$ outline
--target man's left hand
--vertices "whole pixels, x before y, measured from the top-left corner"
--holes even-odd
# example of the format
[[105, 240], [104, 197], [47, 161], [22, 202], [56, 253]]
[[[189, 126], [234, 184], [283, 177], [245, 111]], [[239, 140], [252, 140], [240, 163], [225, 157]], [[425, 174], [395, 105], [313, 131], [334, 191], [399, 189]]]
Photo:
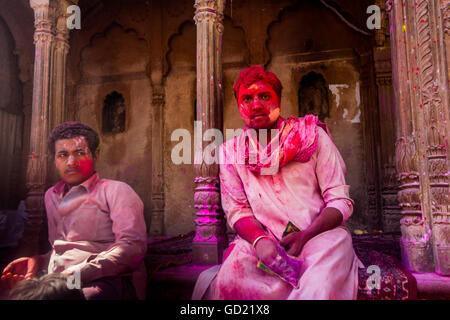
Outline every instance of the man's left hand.
[[283, 238], [279, 242], [281, 246], [282, 246], [287, 250], [287, 254], [297, 257], [301, 252], [303, 248], [303, 247], [310, 238], [307, 232], [303, 231], [299, 231], [297, 232], [293, 232], [287, 235]]

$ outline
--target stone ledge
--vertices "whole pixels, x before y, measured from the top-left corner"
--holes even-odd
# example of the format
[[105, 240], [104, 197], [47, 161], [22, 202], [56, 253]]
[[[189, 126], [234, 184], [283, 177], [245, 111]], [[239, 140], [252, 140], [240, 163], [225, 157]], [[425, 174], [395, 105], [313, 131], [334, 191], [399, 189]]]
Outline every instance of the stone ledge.
[[147, 293], [147, 300], [190, 300], [191, 298], [196, 281], [201, 272], [213, 266], [211, 265], [204, 266], [188, 264], [188, 265], [177, 266], [159, 270], [152, 279], [149, 279]]
[[419, 299], [450, 299], [450, 276], [441, 276], [435, 273], [411, 273], [415, 278], [417, 282], [418, 295]]

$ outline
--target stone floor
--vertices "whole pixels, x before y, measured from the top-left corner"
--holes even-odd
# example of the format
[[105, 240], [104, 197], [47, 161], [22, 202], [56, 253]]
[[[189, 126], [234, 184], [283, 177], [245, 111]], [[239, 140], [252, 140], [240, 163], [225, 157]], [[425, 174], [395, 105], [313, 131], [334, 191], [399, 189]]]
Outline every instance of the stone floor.
[[[204, 266], [192, 265], [191, 245], [193, 236], [193, 233], [173, 237], [153, 237], [149, 238], [149, 250], [146, 260], [149, 276], [147, 300], [190, 300], [194, 286], [198, 276], [201, 272], [212, 266]], [[450, 299], [450, 277], [445, 277], [430, 273], [424, 274], [412, 273], [416, 279], [419, 295], [419, 299]], [[396, 237], [392, 235], [383, 235], [381, 243], [383, 250], [395, 256], [399, 256], [398, 247], [391, 244], [397, 242]], [[15, 256], [15, 248], [8, 247], [0, 248], [0, 265], [1, 271]], [[370, 239], [375, 235], [360, 236], [359, 245], [371, 245]]]
[[[159, 265], [156, 269], [149, 277], [147, 299], [152, 300], [190, 300], [196, 280], [200, 272], [212, 266], [197, 266], [191, 264], [190, 247], [190, 242], [193, 238], [193, 234], [178, 236], [179, 237], [150, 239], [148, 261], [152, 261], [159, 260]], [[435, 274], [424, 274], [412, 273], [417, 282], [419, 299], [450, 299], [450, 277], [446, 277]], [[373, 239], [376, 238], [376, 243], [377, 249], [400, 259], [399, 234], [391, 233], [383, 234], [369, 234], [357, 236], [357, 241], [354, 241], [355, 246], [373, 246]], [[149, 270], [152, 270], [152, 266], [148, 264]], [[179, 254], [171, 256], [174, 252]], [[229, 235], [230, 241], [233, 235]]]

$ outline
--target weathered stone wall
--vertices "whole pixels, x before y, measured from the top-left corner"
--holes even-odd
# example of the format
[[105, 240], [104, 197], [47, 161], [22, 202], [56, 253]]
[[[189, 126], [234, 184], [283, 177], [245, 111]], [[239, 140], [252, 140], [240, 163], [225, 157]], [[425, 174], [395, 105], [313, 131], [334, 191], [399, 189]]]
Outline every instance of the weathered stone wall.
[[0, 186], [0, 208], [15, 208], [20, 200], [20, 196], [19, 192], [20, 188], [20, 163], [22, 148], [22, 133], [23, 127], [22, 104], [22, 86], [19, 79], [19, 72], [17, 60], [17, 56], [13, 54], [15, 47], [14, 39], [6, 23], [0, 18], [0, 175], [1, 179]]
[[[351, 29], [330, 12], [316, 5], [307, 2], [298, 7], [282, 11], [276, 22], [269, 25], [267, 46], [270, 59], [268, 69], [278, 75], [284, 87], [282, 97], [282, 117], [299, 116], [298, 88], [303, 77], [312, 72], [322, 75], [326, 82], [329, 106], [329, 116], [324, 119], [329, 127], [334, 141], [342, 155], [347, 167], [347, 182], [351, 187], [351, 196], [355, 201], [354, 215], [348, 223], [351, 228], [370, 229], [367, 223], [368, 207], [366, 172], [362, 119], [362, 98], [359, 61], [356, 52], [352, 49], [356, 43], [361, 45], [361, 51], [367, 45], [368, 37], [360, 34]], [[241, 68], [242, 62], [238, 67], [224, 68], [224, 128], [242, 128], [243, 123], [239, 116], [232, 88]], [[224, 47], [228, 43], [224, 41]]]
[[[100, 153], [97, 169], [101, 177], [123, 181], [129, 184], [136, 191], [143, 201], [147, 212], [150, 207], [151, 169], [151, 152], [149, 143], [151, 87], [145, 72], [148, 59], [148, 46], [146, 41], [140, 38], [135, 31], [126, 30], [118, 24], [113, 24], [102, 33], [94, 36], [91, 43], [82, 51], [80, 67], [81, 73], [81, 80], [76, 89], [76, 119], [93, 127], [100, 135], [101, 140]], [[126, 119], [124, 132], [112, 133], [102, 132], [102, 113], [105, 97], [115, 91], [124, 97]], [[145, 217], [149, 217], [148, 211]], [[147, 218], [147, 224], [151, 223]]]
[[[69, 53], [67, 102], [70, 118], [80, 120], [101, 131], [101, 110], [105, 96], [115, 91], [123, 95], [127, 114], [126, 131], [122, 133], [102, 135], [102, 146], [98, 168], [102, 177], [122, 180], [130, 184], [144, 200], [147, 223], [152, 222], [152, 192], [155, 188], [152, 175], [163, 175], [162, 195], [164, 212], [164, 234], [175, 234], [187, 232], [195, 228], [194, 189], [194, 169], [190, 164], [175, 165], [171, 158], [172, 148], [180, 141], [171, 141], [171, 132], [182, 127], [191, 133], [191, 160], [193, 161], [196, 84], [196, 29], [193, 20], [193, 1], [177, 1], [123, 2], [117, 0], [106, 3], [80, 1], [84, 15], [82, 29], [71, 33], [71, 48]], [[233, 92], [233, 85], [241, 69], [253, 64], [261, 64], [277, 74], [283, 83], [282, 116], [298, 115], [298, 90], [302, 77], [313, 71], [322, 75], [326, 83], [330, 113], [325, 119], [348, 167], [347, 180], [356, 203], [352, 227], [365, 228], [367, 197], [362, 129], [363, 104], [358, 53], [353, 50], [356, 42], [361, 52], [370, 48], [370, 38], [352, 30], [335, 15], [321, 5], [312, 1], [304, 1], [300, 5], [295, 1], [267, 1], [263, 3], [254, 0], [229, 3], [225, 9], [223, 43], [223, 128], [242, 128], [243, 124], [239, 116]], [[152, 98], [155, 86], [162, 88], [163, 110], [162, 144], [163, 148], [163, 173], [151, 171], [159, 168], [152, 157], [155, 152], [152, 135], [160, 129]], [[357, 18], [354, 22], [362, 27], [364, 18], [354, 13], [366, 5], [362, 2], [353, 7], [344, 1], [337, 1]]]
[[[166, 80], [165, 130], [164, 139], [164, 163], [165, 169], [164, 173], [165, 207], [165, 226], [167, 234], [174, 234], [183, 233], [194, 229], [195, 210], [194, 205], [194, 180], [195, 176], [193, 167], [194, 151], [194, 122], [195, 118], [196, 66], [196, 30], [193, 22], [187, 22], [182, 25], [179, 33], [171, 39], [170, 44], [169, 63], [171, 68]], [[174, 131], [181, 128], [188, 130], [191, 137], [190, 141], [191, 151], [190, 164], [174, 164], [171, 157], [173, 148], [179, 141], [171, 142], [171, 136]]]
[[[34, 26], [33, 19], [33, 11], [29, 5], [29, 1], [16, 1], [0, 0], [0, 66], [0, 108], [3, 114], [0, 126], [0, 154], [4, 156], [6, 160], [1, 162], [0, 175], [1, 179], [0, 186], [0, 201], [9, 201], [8, 206], [16, 209], [18, 201], [25, 198], [25, 169], [29, 153], [32, 89], [34, 52], [33, 35]], [[5, 161], [15, 165], [7, 168]]]

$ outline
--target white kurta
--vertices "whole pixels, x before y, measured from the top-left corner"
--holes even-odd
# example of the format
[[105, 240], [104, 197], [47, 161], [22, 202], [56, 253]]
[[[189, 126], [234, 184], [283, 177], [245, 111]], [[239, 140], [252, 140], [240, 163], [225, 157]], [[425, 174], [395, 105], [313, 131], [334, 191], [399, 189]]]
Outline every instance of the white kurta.
[[[254, 216], [276, 240], [280, 240], [289, 221], [302, 230], [306, 229], [325, 207], [336, 207], [343, 215], [344, 222], [352, 215], [353, 203], [349, 196], [349, 187], [345, 182], [345, 164], [338, 150], [324, 130], [319, 127], [318, 147], [309, 161], [305, 163], [292, 161], [283, 167], [274, 175], [266, 175], [254, 174], [243, 164], [236, 163], [238, 149], [243, 146], [243, 135], [229, 140], [222, 145], [220, 152], [221, 158], [220, 173], [222, 204], [228, 222], [232, 228], [239, 219], [249, 216]], [[363, 266], [353, 251], [351, 235], [343, 226], [318, 235], [307, 242], [298, 258], [303, 260], [299, 289], [294, 289], [288, 284], [276, 277], [268, 274], [256, 267], [258, 261], [254, 251], [249, 243], [238, 236], [230, 246], [225, 259], [209, 291], [209, 298], [218, 299], [356, 299], [358, 283], [358, 266]]]

